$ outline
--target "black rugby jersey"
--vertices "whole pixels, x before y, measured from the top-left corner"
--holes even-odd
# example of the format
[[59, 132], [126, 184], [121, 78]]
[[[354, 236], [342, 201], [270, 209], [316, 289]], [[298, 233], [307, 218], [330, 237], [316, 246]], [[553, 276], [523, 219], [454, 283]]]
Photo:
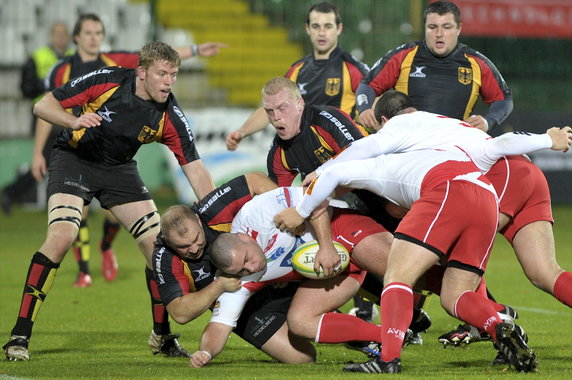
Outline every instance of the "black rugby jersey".
[[[418, 110], [436, 113], [463, 120], [470, 116], [479, 96], [488, 105], [498, 101], [510, 101], [510, 105], [503, 109], [495, 116], [487, 115], [487, 120], [491, 128], [505, 119], [512, 109], [512, 101], [510, 89], [493, 63], [481, 53], [461, 43], [446, 57], [437, 57], [432, 54], [423, 40], [403, 45], [389, 52], [376, 63], [362, 82], [372, 88], [377, 96], [392, 88], [409, 95]], [[359, 111], [363, 110], [360, 97]], [[364, 109], [371, 108], [371, 103]]]
[[116, 67], [105, 67], [72, 80], [51, 92], [65, 109], [82, 106], [82, 113], [95, 112], [103, 118], [100, 126], [77, 130], [65, 129], [60, 132], [55, 147], [75, 152], [80, 158], [94, 162], [109, 165], [117, 165], [131, 161], [141, 145], [157, 141], [168, 146], [175, 155], [180, 165], [184, 165], [200, 158], [194, 143], [194, 139], [190, 126], [173, 94], [169, 95], [168, 100], [163, 104], [145, 100], [135, 95], [135, 70]]
[[365, 64], [357, 60], [350, 54], [344, 51], [338, 46], [331, 53], [328, 59], [316, 60], [313, 54], [309, 54], [292, 65], [285, 76], [289, 78], [296, 83], [306, 104], [319, 105], [329, 105], [338, 108], [355, 118], [355, 93], [360, 82], [370, 69]]
[[244, 204], [252, 198], [245, 176], [239, 176], [215, 189], [196, 204], [192, 208], [198, 215], [202, 223], [203, 230], [205, 234], [206, 243], [203, 256], [197, 260], [182, 258], [166, 244], [160, 233], [155, 243], [152, 260], [154, 268], [154, 276], [157, 283], [162, 301], [166, 305], [175, 299], [189, 293], [201, 290], [213, 281], [216, 269], [210, 260], [209, 252], [213, 242], [221, 233], [230, 231], [232, 220]]
[[352, 121], [348, 115], [335, 107], [306, 105], [301, 118], [300, 133], [289, 140], [283, 140], [275, 136], [267, 157], [267, 167], [270, 178], [280, 186], [290, 186], [295, 178], [300, 172], [303, 178], [354, 141], [366, 135], [365, 130]]

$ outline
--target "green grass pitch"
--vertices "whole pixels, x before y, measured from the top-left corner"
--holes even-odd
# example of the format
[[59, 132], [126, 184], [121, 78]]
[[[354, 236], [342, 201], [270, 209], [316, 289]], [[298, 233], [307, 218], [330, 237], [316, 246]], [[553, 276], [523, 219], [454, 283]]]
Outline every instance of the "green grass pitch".
[[[56, 280], [37, 319], [30, 347], [31, 362], [8, 362], [0, 359], [0, 379], [91, 379], [102, 378], [125, 379], [342, 379], [371, 377], [377, 375], [350, 375], [340, 371], [347, 361], [362, 361], [365, 357], [340, 345], [317, 345], [318, 358], [316, 364], [296, 366], [278, 364], [236, 336], [231, 337], [224, 352], [204, 369], [190, 369], [186, 359], [174, 359], [152, 356], [146, 344], [152, 325], [150, 317], [150, 303], [145, 284], [143, 258], [125, 229], [119, 233], [114, 246], [119, 260], [119, 275], [113, 283], [107, 283], [100, 273], [101, 264], [97, 243], [101, 237], [101, 213], [93, 212], [89, 218], [91, 229], [93, 286], [84, 290], [70, 287], [78, 270], [71, 251], [58, 272]], [[489, 263], [486, 278], [492, 292], [499, 301], [514, 306], [520, 313], [519, 323], [525, 328], [539, 361], [538, 374], [527, 374], [528, 378], [572, 379], [572, 310], [531, 285], [522, 272], [509, 246], [503, 238], [499, 236]], [[439, 335], [457, 326], [458, 322], [443, 311], [436, 296], [432, 296], [426, 308], [434, 324], [424, 336], [424, 345], [405, 348], [402, 358], [403, 372], [400, 378], [465, 379], [504, 379], [523, 378], [522, 374], [489, 364], [495, 355], [491, 343], [475, 343], [463, 349], [443, 349], [437, 341]], [[0, 344], [5, 344], [16, 319], [25, 275], [32, 255], [42, 242], [45, 235], [46, 216], [44, 212], [34, 212], [16, 209], [11, 217], [0, 213]], [[558, 258], [562, 267], [572, 270], [572, 206], [554, 206], [556, 243]], [[171, 322], [173, 331], [181, 334], [180, 343], [192, 353], [197, 347], [201, 332], [208, 319], [207, 315], [183, 327]], [[348, 311], [352, 304], [346, 304], [343, 310]]]

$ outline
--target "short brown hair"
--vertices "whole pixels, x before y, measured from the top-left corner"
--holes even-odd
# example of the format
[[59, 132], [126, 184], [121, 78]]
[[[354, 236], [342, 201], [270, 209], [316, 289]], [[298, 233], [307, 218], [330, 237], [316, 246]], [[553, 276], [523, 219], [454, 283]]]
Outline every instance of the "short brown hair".
[[89, 20], [100, 23], [102, 26], [103, 33], [105, 36], [105, 27], [99, 16], [93, 13], [88, 13], [80, 15], [75, 24], [73, 29], [72, 34], [73, 37], [77, 36], [81, 33], [81, 29], [85, 21]]
[[185, 235], [188, 231], [185, 221], [190, 220], [195, 220], [196, 214], [188, 205], [175, 205], [169, 207], [163, 214], [161, 217], [161, 232], [168, 245], [169, 243], [169, 237], [171, 233], [175, 233], [180, 236]]
[[171, 64], [176, 67], [179, 67], [181, 63], [181, 59], [177, 51], [167, 44], [158, 40], [153, 42], [149, 42], [144, 45], [139, 54], [139, 65], [145, 69], [149, 68], [153, 63], [163, 61], [169, 62]]
[[338, 7], [328, 2], [322, 2], [312, 5], [310, 8], [307, 15], [307, 19], [306, 24], [309, 25], [310, 23], [310, 14], [313, 10], [319, 13], [334, 13], [336, 26], [341, 25], [341, 18], [340, 11]]

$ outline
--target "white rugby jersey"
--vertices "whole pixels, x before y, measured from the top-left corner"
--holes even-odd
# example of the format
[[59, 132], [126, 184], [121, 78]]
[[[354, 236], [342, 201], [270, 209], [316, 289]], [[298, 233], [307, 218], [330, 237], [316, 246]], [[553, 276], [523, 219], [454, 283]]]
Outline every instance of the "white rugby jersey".
[[422, 190], [448, 180], [462, 180], [471, 182], [486, 189], [497, 196], [493, 186], [481, 180], [483, 175], [465, 154], [458, 150], [418, 150], [404, 153], [381, 155], [373, 158], [356, 161], [341, 162], [326, 169], [311, 185], [303, 199], [295, 208], [301, 216], [306, 217], [339, 185], [352, 188], [365, 189], [385, 198], [394, 203], [403, 207], [408, 208], [420, 198]]
[[343, 161], [357, 160], [375, 157], [382, 154], [396, 153], [424, 149], [460, 149], [468, 155], [482, 172], [486, 173], [495, 162], [504, 155], [516, 155], [529, 153], [539, 150], [551, 148], [552, 142], [548, 134], [534, 134], [522, 132], [512, 132], [493, 138], [484, 132], [463, 121], [432, 113], [421, 111], [417, 111], [392, 117], [376, 134], [365, 137], [355, 142], [333, 160], [328, 161], [315, 171], [319, 174], [330, 166]]
[[293, 270], [291, 260], [293, 252], [302, 244], [316, 239], [310, 226], [306, 224], [306, 232], [300, 236], [294, 236], [275, 227], [273, 220], [274, 216], [283, 209], [295, 206], [303, 196], [303, 189], [299, 187], [282, 187], [256, 196], [244, 205], [234, 219], [232, 225], [231, 232], [236, 233], [240, 232], [245, 233], [254, 238], [262, 249], [266, 257], [267, 265], [265, 270], [242, 278], [242, 288], [232, 293], [223, 293], [218, 299], [213, 310], [211, 322], [216, 322], [235, 327], [244, 306], [251, 295], [262, 287], [274, 282], [282, 282], [302, 279], [301, 275]]

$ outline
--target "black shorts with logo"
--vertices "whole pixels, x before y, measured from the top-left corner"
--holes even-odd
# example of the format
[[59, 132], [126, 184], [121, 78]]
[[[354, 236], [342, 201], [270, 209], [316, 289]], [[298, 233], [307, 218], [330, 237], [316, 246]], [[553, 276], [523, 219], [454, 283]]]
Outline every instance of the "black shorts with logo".
[[288, 282], [284, 288], [276, 288], [272, 286], [268, 286], [254, 294], [249, 300], [245, 306], [234, 331], [239, 336], [254, 346], [259, 349], [280, 329], [287, 319], [288, 308], [299, 285], [299, 282]]
[[62, 193], [75, 195], [83, 199], [86, 205], [95, 197], [99, 200], [102, 206], [107, 209], [116, 205], [133, 202], [152, 199], [150, 194], [139, 175], [136, 162], [134, 160], [118, 165], [108, 165], [80, 159], [75, 153], [57, 148], [53, 151], [50, 162], [47, 192], [48, 199], [52, 194]]

